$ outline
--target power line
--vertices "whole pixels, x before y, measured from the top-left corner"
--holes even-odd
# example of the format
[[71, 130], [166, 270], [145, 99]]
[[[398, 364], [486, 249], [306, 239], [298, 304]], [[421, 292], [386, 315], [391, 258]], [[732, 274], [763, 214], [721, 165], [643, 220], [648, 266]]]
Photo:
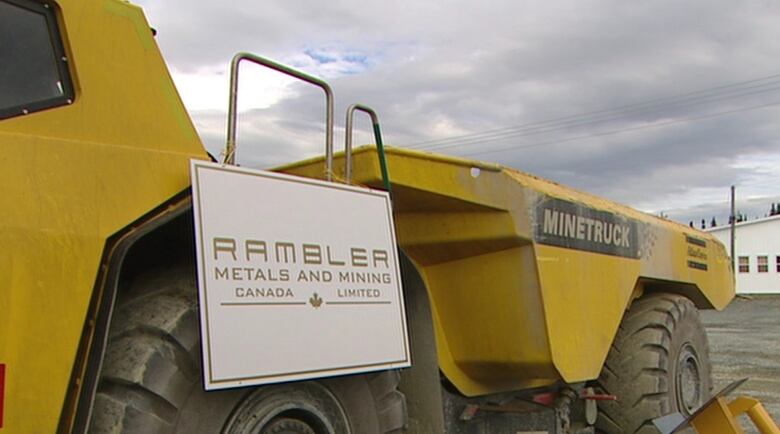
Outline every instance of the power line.
[[583, 126], [616, 120], [633, 115], [644, 113], [649, 114], [664, 108], [682, 108], [705, 102], [712, 102], [738, 98], [750, 95], [780, 90], [779, 82], [780, 74], [768, 76], [686, 93], [670, 97], [660, 98], [640, 103], [636, 103], [582, 114], [573, 115], [515, 126], [444, 138], [415, 143], [408, 147], [423, 149], [440, 149], [464, 146], [518, 136], [546, 133], [577, 126]]
[[[776, 179], [772, 180], [762, 180], [764, 181], [742, 183], [736, 182], [735, 185], [740, 188], [753, 187], [757, 187], [764, 186], [773, 185], [777, 187], [780, 186], [780, 179]], [[778, 195], [780, 195], [780, 188], [778, 188]]]
[[[475, 139], [454, 141], [440, 145], [433, 145], [424, 149], [432, 150], [436, 150], [471, 146], [475, 144], [515, 137], [524, 137], [566, 130], [572, 127], [580, 127], [599, 124], [615, 120], [626, 118], [638, 114], [644, 114], [649, 115], [654, 113], [643, 109], [641, 110], [632, 112], [628, 111], [615, 116], [587, 121], [574, 121], [561, 124], [548, 128], [530, 128], [524, 131], [510, 132], [483, 137]], [[716, 98], [713, 96], [708, 97], [707, 102], [713, 102], [726, 100], [734, 98], [772, 91], [780, 90], [780, 86], [776, 86], [768, 89], [763, 89], [756, 91], [743, 93], [737, 96], [723, 96]], [[703, 101], [695, 101], [684, 104], [680, 104], [672, 108], [679, 109], [692, 106], [704, 102]]]
[[[424, 147], [428, 144], [457, 140], [490, 134], [500, 133], [545, 124], [552, 124], [560, 121], [583, 118], [592, 117], [597, 114], [608, 113], [622, 111], [626, 109], [633, 109], [648, 106], [660, 106], [659, 102], [666, 102], [691, 100], [690, 96], [707, 93], [716, 90], [738, 87], [748, 84], [780, 78], [780, 74], [776, 74], [768, 76], [744, 81], [686, 93], [674, 96], [661, 98], [639, 103], [634, 103], [607, 109], [600, 110], [588, 113], [584, 113], [525, 124], [463, 135], [420, 142], [410, 145], [410, 147]], [[769, 83], [756, 86], [751, 86], [731, 92], [738, 92], [744, 90], [770, 85], [777, 84], [771, 81]], [[699, 97], [695, 97], [700, 99], [724, 94], [729, 92], [716, 92], [712, 95], [706, 95]]]
[[[514, 146], [479, 151], [462, 155], [467, 156], [471, 156], [502, 152], [513, 150], [524, 149], [579, 140], [596, 137], [600, 137], [619, 134], [621, 133], [661, 127], [679, 123], [696, 121], [723, 116], [740, 112], [749, 111], [780, 105], [780, 101], [747, 107], [704, 115], [678, 119], [649, 125], [644, 125], [613, 130], [597, 133], [571, 137], [526, 145]], [[490, 141], [489, 139], [478, 141], [474, 143]]]
[[[727, 198], [720, 200], [705, 202], [691, 207], [683, 208], [676, 208], [653, 211], [658, 212], [678, 214], [703, 214], [702, 207], [709, 208], [717, 208], [729, 205], [731, 201], [730, 192], [725, 192]], [[738, 195], [736, 201], [737, 208], [742, 208], [742, 210], [738, 209], [738, 211], [743, 211], [747, 208], [752, 208], [764, 206], [769, 207], [778, 196], [765, 196], [758, 198], [742, 198], [739, 194], [740, 188], [744, 189], [746, 185], [736, 183]], [[718, 211], [721, 213], [730, 214], [730, 211]], [[712, 210], [705, 212], [711, 213]]]
[[[759, 182], [741, 182], [737, 181], [731, 182], [726, 182], [725, 185], [716, 186], [700, 187], [693, 186], [689, 189], [703, 189], [719, 191], [725, 189], [727, 184], [736, 186], [738, 190], [743, 189], [748, 189], [754, 187], [758, 187], [770, 185], [780, 185], [780, 177], [775, 177], [768, 180], [763, 180]], [[730, 193], [724, 193], [725, 198], [719, 201], [711, 202], [709, 203], [718, 204], [730, 201]], [[780, 188], [776, 195], [780, 197]], [[749, 200], [747, 199], [739, 199], [742, 200]]]

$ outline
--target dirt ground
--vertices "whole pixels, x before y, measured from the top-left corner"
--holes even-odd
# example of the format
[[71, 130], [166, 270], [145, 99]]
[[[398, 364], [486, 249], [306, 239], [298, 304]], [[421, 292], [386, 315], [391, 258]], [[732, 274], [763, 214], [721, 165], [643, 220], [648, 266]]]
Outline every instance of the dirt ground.
[[[745, 395], [753, 397], [761, 401], [776, 423], [780, 424], [780, 295], [758, 295], [747, 298], [737, 298], [722, 312], [702, 311], [702, 320], [707, 330], [710, 346], [714, 391], [718, 391], [735, 380], [747, 377], [751, 379], [729, 396]], [[742, 425], [750, 432], [755, 432], [749, 422], [743, 421]]]

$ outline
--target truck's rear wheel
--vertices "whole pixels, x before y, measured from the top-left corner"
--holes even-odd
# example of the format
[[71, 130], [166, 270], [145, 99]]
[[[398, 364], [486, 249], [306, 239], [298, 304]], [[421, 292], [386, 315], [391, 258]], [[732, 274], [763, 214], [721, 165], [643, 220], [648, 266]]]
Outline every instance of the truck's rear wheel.
[[650, 294], [635, 301], [624, 317], [597, 383], [603, 392], [616, 395], [618, 401], [600, 401], [596, 428], [603, 433], [657, 433], [652, 424], [653, 418], [678, 411], [688, 416], [707, 400], [711, 392], [711, 379], [708, 342], [696, 308], [690, 300], [677, 294]]
[[197, 303], [192, 267], [175, 267], [154, 276], [139, 279], [120, 297], [112, 320], [108, 343], [89, 428], [90, 433], [204, 433], [319, 434], [363, 433], [382, 434], [401, 429], [405, 423], [406, 411], [404, 396], [397, 390], [398, 372], [386, 372], [270, 386], [251, 389], [246, 388], [206, 393], [202, 389]]

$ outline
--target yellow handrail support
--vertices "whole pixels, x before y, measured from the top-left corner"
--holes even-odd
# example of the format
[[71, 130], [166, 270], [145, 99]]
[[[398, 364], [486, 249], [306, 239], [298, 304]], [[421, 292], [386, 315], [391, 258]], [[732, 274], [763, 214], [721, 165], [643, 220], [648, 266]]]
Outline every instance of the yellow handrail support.
[[742, 396], [727, 404], [724, 397], [719, 397], [689, 421], [694, 428], [698, 434], [745, 434], [738, 422], [737, 417], [746, 413], [761, 434], [780, 434], [780, 430], [759, 401], [753, 398]]
[[690, 424], [694, 427], [697, 433], [702, 434], [745, 434], [738, 422], [730, 411], [728, 405], [724, 397], [718, 397], [697, 415], [690, 420]]
[[780, 429], [770, 416], [761, 403], [756, 399], [749, 397], [739, 397], [728, 404], [728, 408], [731, 414], [736, 417], [746, 412], [760, 433], [765, 434], [780, 434]]

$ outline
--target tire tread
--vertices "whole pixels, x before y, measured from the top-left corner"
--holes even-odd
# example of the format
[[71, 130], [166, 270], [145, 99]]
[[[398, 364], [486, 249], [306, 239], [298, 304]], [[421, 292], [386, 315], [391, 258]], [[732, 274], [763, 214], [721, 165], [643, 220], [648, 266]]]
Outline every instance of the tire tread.
[[163, 272], [149, 273], [151, 277], [138, 279], [126, 294], [130, 296], [119, 300], [113, 318], [96, 397], [92, 420], [88, 432], [97, 434], [143, 432], [169, 432], [183, 403], [198, 379], [197, 351], [198, 347], [196, 302], [192, 291], [186, 292], [183, 288], [194, 288], [194, 270], [185, 266]]
[[676, 334], [683, 332], [685, 327], [700, 341], [698, 349], [708, 393], [711, 385], [708, 357], [709, 350], [706, 338], [698, 318], [698, 312], [692, 302], [685, 297], [673, 294], [657, 293], [637, 299], [625, 314], [609, 352], [601, 373], [594, 385], [604, 393], [617, 395], [618, 401], [603, 401], [598, 404], [597, 431], [608, 434], [656, 432], [651, 420], [676, 410], [672, 377], [674, 369], [675, 345]]
[[[114, 312], [88, 432], [96, 434], [169, 433], [176, 431], [183, 421], [191, 424], [182, 412], [188, 398], [199, 385], [201, 371], [199, 322], [195, 272], [191, 265], [184, 264], [159, 270], [152, 270], [134, 281], [120, 295]], [[407, 425], [407, 413], [405, 397], [398, 389], [400, 378], [398, 371], [383, 371], [359, 376], [364, 394], [360, 396], [369, 408], [368, 400], [373, 399], [376, 421], [371, 422], [378, 429], [377, 434], [399, 433]], [[297, 391], [307, 386], [305, 382], [291, 387]], [[353, 414], [349, 417], [372, 417], [366, 414]], [[235, 404], [239, 405], [241, 397], [234, 394]], [[286, 422], [279, 427], [288, 427]]]

